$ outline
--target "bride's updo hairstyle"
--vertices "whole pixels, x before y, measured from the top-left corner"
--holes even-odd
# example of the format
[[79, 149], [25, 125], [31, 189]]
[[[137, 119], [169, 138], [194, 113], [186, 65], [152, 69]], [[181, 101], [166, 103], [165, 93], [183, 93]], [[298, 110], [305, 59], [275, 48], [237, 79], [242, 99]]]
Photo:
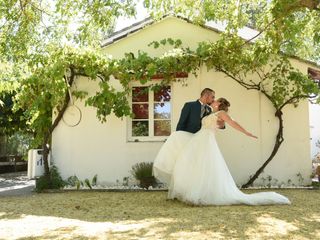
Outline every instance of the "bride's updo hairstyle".
[[224, 98], [220, 98], [216, 100], [220, 103], [218, 108], [219, 112], [221, 110], [228, 112], [228, 108], [230, 107], [230, 102]]

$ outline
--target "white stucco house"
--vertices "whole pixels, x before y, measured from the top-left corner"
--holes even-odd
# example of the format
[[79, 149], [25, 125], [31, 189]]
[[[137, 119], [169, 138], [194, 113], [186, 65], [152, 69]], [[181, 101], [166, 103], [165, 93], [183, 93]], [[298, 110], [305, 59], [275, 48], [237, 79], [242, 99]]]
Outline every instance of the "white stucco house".
[[[183, 104], [188, 101], [196, 100], [199, 96], [202, 89], [206, 87], [214, 89], [217, 97], [225, 97], [231, 102], [230, 115], [243, 126], [258, 136], [258, 140], [254, 140], [229, 127], [218, 132], [217, 139], [228, 166], [237, 184], [244, 184], [249, 178], [264, 162], [272, 150], [278, 125], [271, 104], [258, 91], [248, 91], [221, 73], [213, 71], [208, 71], [203, 66], [196, 77], [190, 74], [179, 82], [174, 82], [166, 90], [169, 96], [162, 108], [159, 107], [159, 99], [152, 91], [138, 99], [130, 99], [134, 109], [138, 103], [149, 111], [142, 113], [139, 119], [119, 119], [113, 115], [109, 116], [106, 123], [100, 123], [96, 116], [96, 112], [94, 108], [84, 106], [84, 101], [77, 101], [76, 105], [81, 109], [82, 117], [81, 121], [76, 127], [71, 127], [61, 122], [53, 133], [52, 144], [52, 161], [59, 169], [63, 178], [75, 175], [81, 179], [91, 178], [97, 173], [99, 182], [106, 184], [113, 184], [130, 175], [131, 166], [139, 162], [152, 162], [163, 143], [170, 133], [175, 130]], [[150, 42], [166, 38], [181, 39], [184, 46], [188, 46], [192, 49], [196, 48], [198, 42], [210, 40], [215, 42], [219, 37], [219, 29], [215, 25], [208, 23], [207, 27], [198, 26], [180, 18], [169, 16], [157, 21], [147, 19], [117, 32], [104, 42], [103, 52], [111, 55], [115, 58], [122, 58], [126, 52], [137, 53], [139, 49], [145, 51], [154, 56], [161, 56], [167, 50], [162, 48], [155, 49], [147, 46]], [[296, 184], [306, 184], [310, 183], [311, 166], [310, 117], [315, 119], [320, 116], [311, 115], [309, 101], [302, 101], [298, 107], [289, 106], [284, 109], [284, 136], [285, 140], [276, 156], [266, 168], [262, 176], [266, 178], [269, 174], [274, 179], [285, 184], [290, 180]], [[84, 78], [79, 78], [75, 83], [75, 87], [79, 90], [83, 89], [94, 95], [98, 88], [98, 82], [90, 81]], [[293, 65], [301, 71], [307, 73], [309, 68], [320, 71], [318, 66], [309, 62], [292, 58]], [[249, 37], [251, 29], [239, 33], [243, 38]], [[112, 79], [113, 87], [122, 88], [117, 79]], [[133, 91], [139, 91], [142, 85], [132, 83]], [[304, 180], [299, 180], [298, 173], [302, 176]], [[261, 177], [255, 184], [262, 183]], [[164, 117], [158, 117], [161, 112]]]
[[311, 150], [311, 157], [313, 158], [318, 154], [320, 153], [320, 109], [320, 105], [318, 104], [310, 104], [309, 108], [310, 122], [310, 130]]

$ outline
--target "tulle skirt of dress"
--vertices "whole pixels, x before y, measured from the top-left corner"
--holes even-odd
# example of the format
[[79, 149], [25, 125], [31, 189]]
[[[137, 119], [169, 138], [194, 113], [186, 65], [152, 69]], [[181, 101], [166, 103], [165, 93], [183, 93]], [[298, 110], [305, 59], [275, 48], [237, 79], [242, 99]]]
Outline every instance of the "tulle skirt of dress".
[[274, 192], [262, 192], [250, 194], [246, 194], [240, 191], [236, 185], [233, 179], [217, 144], [213, 129], [202, 129], [195, 134], [181, 131], [174, 132], [168, 139], [159, 152], [154, 163], [154, 174], [159, 180], [168, 184], [169, 188], [168, 198], [171, 199], [175, 198], [188, 203], [199, 205], [220, 205], [243, 204], [254, 205], [277, 204], [290, 204], [290, 202], [286, 197]]
[[162, 182], [167, 184], [169, 187], [173, 171], [176, 161], [183, 149], [186, 145], [191, 139], [194, 134], [188, 132], [182, 131], [173, 132], [161, 148], [157, 155], [156, 159], [154, 160], [153, 167], [153, 175]]

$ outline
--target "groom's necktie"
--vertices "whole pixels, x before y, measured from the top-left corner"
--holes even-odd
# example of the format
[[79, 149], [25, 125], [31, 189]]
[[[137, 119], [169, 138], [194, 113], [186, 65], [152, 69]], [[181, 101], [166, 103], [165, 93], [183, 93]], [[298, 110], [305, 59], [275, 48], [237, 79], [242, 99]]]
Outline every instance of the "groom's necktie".
[[205, 106], [204, 104], [202, 105], [201, 106], [201, 112], [200, 117], [203, 118], [205, 113], [205, 109], [206, 111]]

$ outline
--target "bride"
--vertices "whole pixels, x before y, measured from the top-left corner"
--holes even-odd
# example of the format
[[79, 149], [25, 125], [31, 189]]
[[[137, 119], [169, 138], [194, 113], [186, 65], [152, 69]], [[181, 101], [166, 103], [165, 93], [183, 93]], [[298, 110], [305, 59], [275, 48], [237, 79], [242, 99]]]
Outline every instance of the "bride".
[[238, 189], [230, 173], [216, 140], [215, 133], [219, 127], [219, 123], [225, 122], [234, 128], [250, 137], [258, 138], [247, 131], [236, 122], [227, 114], [230, 104], [225, 98], [220, 98], [211, 104], [213, 111], [214, 112], [202, 119], [202, 128], [195, 134], [183, 131], [177, 131], [172, 133], [160, 150], [153, 164], [153, 170], [154, 176], [164, 183], [168, 184], [169, 189], [168, 198], [173, 199], [175, 198], [188, 203], [199, 205], [220, 205], [243, 204], [254, 205], [277, 204], [290, 204], [290, 202], [286, 197], [274, 192], [262, 192], [250, 194], [245, 194]]

